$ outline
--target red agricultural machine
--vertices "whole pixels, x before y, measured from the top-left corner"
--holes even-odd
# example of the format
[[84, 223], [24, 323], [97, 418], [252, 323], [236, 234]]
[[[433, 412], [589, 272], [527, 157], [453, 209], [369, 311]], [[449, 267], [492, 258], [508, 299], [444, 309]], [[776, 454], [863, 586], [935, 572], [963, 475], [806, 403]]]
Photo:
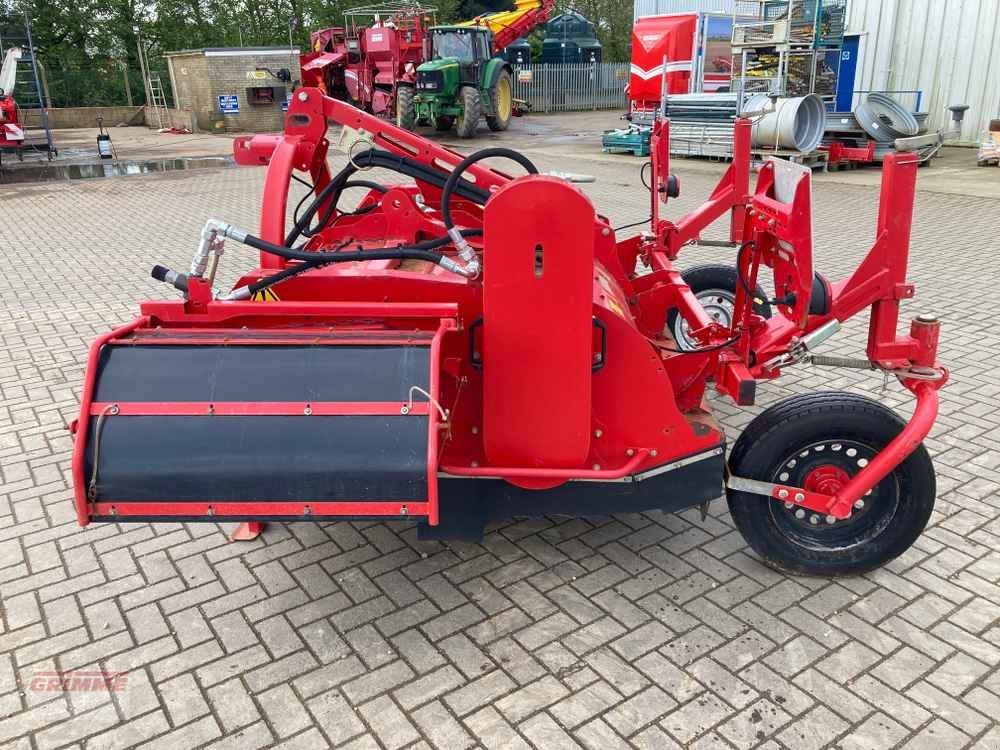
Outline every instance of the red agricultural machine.
[[[766, 562], [789, 571], [827, 575], [866, 571], [903, 552], [921, 534], [935, 502], [934, 470], [922, 441], [931, 429], [947, 372], [936, 360], [939, 323], [919, 316], [904, 336], [896, 333], [901, 303], [915, 294], [905, 275], [918, 159], [909, 153], [886, 157], [875, 244], [853, 274], [833, 283], [813, 268], [810, 170], [770, 160], [750, 186], [750, 122], [735, 123], [735, 160], [703, 206], [676, 221], [661, 214], [680, 184], [668, 171], [668, 122], [654, 124], [650, 231], [622, 239], [567, 175], [543, 174], [519, 152], [491, 147], [465, 157], [307, 87], [294, 93], [283, 134], [240, 138], [233, 148], [240, 165], [267, 165], [259, 232], [255, 235], [216, 219], [206, 223], [187, 274], [156, 266], [152, 276], [179, 289], [180, 299], [144, 302], [139, 318], [97, 339], [87, 362], [72, 465], [78, 522], [240, 521], [246, 538], [265, 521], [405, 520], [417, 522], [420, 537], [476, 539], [491, 519], [546, 514], [597, 515], [706, 506], [725, 492], [737, 527]], [[872, 369], [893, 377], [916, 397], [916, 410], [908, 423], [878, 402], [845, 393], [812, 393], [785, 400], [754, 418], [726, 458], [726, 438], [705, 397], [709, 387], [741, 406], [754, 404], [757, 386], [803, 364]], [[681, 273], [673, 262], [713, 221], [730, 220], [727, 264]], [[870, 318], [866, 357], [824, 357], [813, 350], [845, 321], [867, 310]], [[213, 288], [226, 237], [260, 252], [260, 261], [229, 290]], [[350, 139], [348, 166], [333, 174], [327, 160], [331, 121]], [[314, 194], [288, 225], [289, 184], [298, 171], [311, 178]], [[484, 160], [508, 158], [526, 175], [512, 177]], [[375, 182], [372, 167], [401, 173], [404, 184]], [[341, 206], [342, 194], [353, 187], [366, 191], [356, 208]], [[729, 320], [708, 311], [725, 296]], [[680, 318], [687, 346], [666, 321]], [[769, 274], [773, 297], [757, 284]]]
[[322, 29], [311, 33], [312, 52], [300, 58], [304, 86], [319, 87], [335, 98], [347, 101], [366, 111], [387, 119], [395, 118], [396, 108], [395, 99], [397, 87], [403, 83], [413, 86], [417, 68], [425, 60], [429, 30], [435, 23], [435, 9], [410, 2], [399, 2], [353, 8], [345, 12], [345, 26]]
[[11, 47], [7, 52], [0, 70], [0, 149], [21, 149], [24, 144], [24, 130], [19, 118], [18, 108], [13, 96], [16, 79], [16, 67], [22, 55], [21, 48]]

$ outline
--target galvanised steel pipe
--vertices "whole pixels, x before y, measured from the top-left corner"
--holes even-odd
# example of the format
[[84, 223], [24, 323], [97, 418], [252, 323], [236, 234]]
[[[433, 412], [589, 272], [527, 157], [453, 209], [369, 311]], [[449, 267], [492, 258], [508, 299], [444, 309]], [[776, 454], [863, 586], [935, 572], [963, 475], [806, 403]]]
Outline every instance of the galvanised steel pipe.
[[779, 99], [774, 102], [773, 109], [759, 117], [753, 125], [752, 138], [755, 147], [783, 148], [808, 153], [815, 151], [822, 141], [826, 123], [826, 111], [821, 98], [814, 93], [804, 97]]

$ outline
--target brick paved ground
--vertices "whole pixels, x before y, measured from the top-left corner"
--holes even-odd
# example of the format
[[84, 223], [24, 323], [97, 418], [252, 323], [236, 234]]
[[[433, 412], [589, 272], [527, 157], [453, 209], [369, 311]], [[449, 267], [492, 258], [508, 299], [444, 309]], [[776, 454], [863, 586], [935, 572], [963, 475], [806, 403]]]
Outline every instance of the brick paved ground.
[[[930, 444], [939, 472], [939, 501], [930, 529], [906, 555], [871, 576], [837, 581], [783, 577], [760, 565], [734, 530], [723, 503], [715, 503], [706, 522], [695, 513], [513, 522], [493, 527], [482, 545], [417, 543], [411, 527], [377, 523], [271, 526], [257, 542], [234, 545], [216, 525], [76, 526], [72, 512], [66, 422], [74, 416], [87, 345], [97, 334], [135, 314], [137, 300], [166, 291], [147, 278], [154, 261], [183, 268], [208, 214], [253, 227], [262, 171], [215, 170], [198, 173], [0, 189], [0, 336], [0, 540], [0, 743], [19, 748], [235, 746], [346, 747], [727, 748], [1000, 748], [1000, 553], [1000, 380], [995, 365], [1000, 339], [992, 322], [1000, 312], [995, 232], [987, 231], [1000, 202], [921, 193], [911, 263], [920, 298], [908, 312], [935, 309], [945, 320], [942, 357], [954, 370]], [[819, 264], [833, 277], [850, 271], [867, 245], [874, 225], [874, 190], [820, 181], [816, 189]], [[637, 161], [625, 158], [586, 161], [594, 147], [568, 167], [600, 174], [591, 191], [599, 207], [619, 222], [643, 218], [644, 194], [635, 189]], [[128, 689], [120, 694], [35, 692], [28, 685], [38, 671], [86, 669], [130, 670]], [[841, 387], [880, 396], [879, 378], [804, 369], [761, 389], [761, 408], [793, 392]], [[707, 192], [712, 177], [679, 163], [688, 207]], [[718, 402], [718, 413], [734, 437], [756, 412]], [[853, 325], [827, 348], [830, 353], [861, 353], [863, 326]], [[229, 277], [250, 258], [234, 247], [224, 260]], [[895, 386], [881, 396], [904, 412], [911, 407]], [[536, 153], [542, 166], [558, 166], [550, 154]], [[691, 262], [722, 255], [692, 252]]]

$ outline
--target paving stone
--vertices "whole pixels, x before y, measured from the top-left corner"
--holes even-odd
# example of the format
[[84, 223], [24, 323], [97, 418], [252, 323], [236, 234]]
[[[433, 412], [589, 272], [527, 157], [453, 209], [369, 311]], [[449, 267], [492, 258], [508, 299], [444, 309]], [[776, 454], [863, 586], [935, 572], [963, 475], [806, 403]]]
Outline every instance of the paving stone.
[[[220, 747], [492, 747], [708, 749], [754, 746], [760, 750], [1000, 748], [1000, 500], [1000, 379], [993, 364], [1000, 340], [983, 322], [1000, 313], [999, 300], [982, 295], [972, 319], [964, 307], [971, 279], [988, 279], [995, 269], [995, 238], [968, 216], [995, 216], [998, 201], [918, 190], [909, 277], [945, 321], [940, 356], [953, 372], [928, 446], [938, 471], [937, 510], [915, 547], [882, 569], [839, 581], [785, 576], [762, 565], [735, 529], [724, 503], [713, 503], [705, 520], [695, 511], [495, 522], [481, 544], [418, 542], [414, 525], [377, 522], [270, 525], [254, 543], [230, 544], [220, 524], [139, 524], [75, 526], [68, 469], [72, 441], [61, 425], [76, 416], [84, 359], [94, 337], [134, 315], [140, 300], [164, 293], [148, 279], [149, 257], [182, 268], [208, 210], [243, 226], [255, 226], [263, 170], [203, 170], [191, 173], [0, 188], [6, 221], [0, 229], [0, 274], [11, 288], [0, 313], [0, 485], [0, 744], [17, 748]], [[875, 226], [875, 189], [850, 183], [850, 177], [817, 176], [813, 185], [816, 265], [832, 278], [847, 278], [866, 251]], [[601, 179], [585, 188], [617, 224], [642, 219], [649, 205], [636, 183], [637, 163], [599, 154], [589, 145], [538, 146], [546, 136], [518, 142], [543, 169], [565, 167], [566, 154]], [[863, 373], [798, 369], [779, 381], [760, 383], [756, 408], [740, 408], [709, 395], [730, 443], [758, 412], [790, 394], [835, 388], [872, 396], [909, 415], [913, 400]], [[129, 689], [122, 694], [74, 693], [56, 698], [29, 688], [36, 670], [129, 670]], [[722, 172], [720, 165], [688, 159], [682, 165], [685, 193], [671, 204], [677, 215], [701, 202]], [[829, 345], [831, 354], [854, 356], [865, 349], [865, 326], [855, 319]], [[720, 261], [718, 249], [690, 246], [680, 265]], [[246, 260], [227, 256], [220, 273], [230, 285]], [[573, 116], [552, 115], [516, 125], [544, 129]], [[35, 253], [30, 264], [19, 257], [29, 227]], [[705, 236], [723, 237], [721, 224]]]

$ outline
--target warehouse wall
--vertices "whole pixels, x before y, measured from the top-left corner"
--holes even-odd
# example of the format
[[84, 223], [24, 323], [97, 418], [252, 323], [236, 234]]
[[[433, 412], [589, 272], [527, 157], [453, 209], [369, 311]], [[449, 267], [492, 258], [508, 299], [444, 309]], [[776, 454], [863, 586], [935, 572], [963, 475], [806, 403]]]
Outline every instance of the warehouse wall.
[[850, 0], [849, 32], [862, 33], [856, 90], [886, 89], [891, 90], [922, 89], [924, 95], [922, 109], [930, 112], [929, 123], [934, 128], [948, 127], [950, 116], [945, 107], [954, 104], [970, 104], [961, 135], [963, 141], [976, 142], [991, 118], [1000, 117], [1000, 0]]
[[[923, 90], [921, 109], [929, 113], [929, 125], [933, 128], [949, 128], [950, 115], [945, 108], [953, 104], [969, 104], [960, 138], [969, 143], [977, 142], [991, 119], [1000, 117], [1000, 0], [849, 0], [848, 32], [862, 34], [855, 90]], [[634, 0], [634, 16], [691, 11], [731, 12], [739, 0]]]

